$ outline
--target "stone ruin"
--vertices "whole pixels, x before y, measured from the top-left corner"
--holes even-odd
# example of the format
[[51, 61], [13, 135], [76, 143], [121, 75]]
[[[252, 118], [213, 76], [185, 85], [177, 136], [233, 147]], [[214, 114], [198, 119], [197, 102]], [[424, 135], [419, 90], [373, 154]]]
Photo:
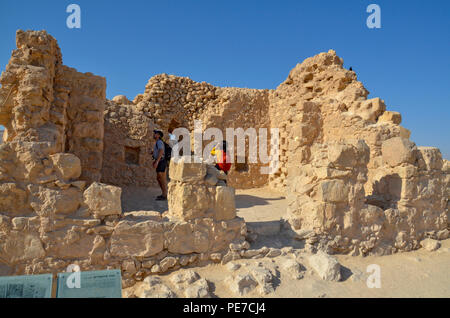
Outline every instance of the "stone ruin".
[[[241, 257], [249, 247], [244, 220], [236, 216], [234, 189], [266, 186], [286, 193], [289, 203], [283, 227], [296, 239], [305, 240], [307, 249], [325, 249], [329, 253], [348, 253], [354, 255], [386, 254], [417, 249], [424, 238], [445, 239], [449, 237], [448, 201], [450, 190], [450, 165], [437, 148], [419, 147], [409, 140], [410, 132], [401, 126], [401, 114], [387, 110], [381, 98], [366, 99], [369, 93], [357, 79], [355, 72], [343, 69], [343, 60], [332, 50], [307, 59], [292, 70], [286, 80], [276, 90], [265, 90], [217, 87], [186, 78], [163, 74], [152, 77], [142, 93], [130, 102], [124, 95], [106, 100], [106, 79], [89, 73], [81, 73], [62, 64], [62, 56], [56, 40], [44, 31], [18, 31], [17, 35], [17, 47], [0, 78], [0, 124], [6, 127], [0, 149], [0, 262], [11, 269], [12, 274], [29, 274], [64, 271], [69, 264], [78, 263], [82, 270], [122, 268], [125, 288], [153, 273], [161, 273], [188, 265], [232, 260]], [[203, 127], [232, 128], [280, 128], [280, 166], [274, 175], [260, 173], [261, 164], [243, 163], [233, 165], [226, 185], [207, 163], [171, 162], [168, 211], [162, 214], [151, 211], [121, 212], [121, 187], [132, 186], [150, 187], [156, 184], [150, 158], [152, 128], [159, 127], [166, 135], [169, 129], [179, 127], [194, 129], [194, 120], [202, 120]]]

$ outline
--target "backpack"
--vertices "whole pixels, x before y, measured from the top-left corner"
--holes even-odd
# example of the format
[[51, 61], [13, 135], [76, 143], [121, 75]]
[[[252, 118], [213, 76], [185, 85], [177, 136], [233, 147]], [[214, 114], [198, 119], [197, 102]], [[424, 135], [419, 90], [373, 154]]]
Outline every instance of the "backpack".
[[164, 150], [164, 158], [167, 162], [171, 160], [172, 152], [172, 147], [171, 149], [170, 145], [163, 141], [165, 149]]

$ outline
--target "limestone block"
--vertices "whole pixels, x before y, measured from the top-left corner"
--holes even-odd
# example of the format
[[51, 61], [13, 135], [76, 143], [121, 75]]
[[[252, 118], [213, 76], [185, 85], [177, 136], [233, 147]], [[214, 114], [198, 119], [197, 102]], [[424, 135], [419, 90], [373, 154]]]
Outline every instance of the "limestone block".
[[231, 187], [223, 186], [217, 186], [216, 189], [215, 205], [214, 210], [215, 214], [215, 220], [219, 221], [226, 220], [230, 220], [236, 217], [235, 194], [235, 189]]
[[322, 201], [335, 203], [344, 202], [348, 201], [348, 197], [350, 188], [344, 181], [340, 180], [324, 180], [319, 185], [319, 195]]
[[125, 95], [118, 95], [116, 96], [115, 96], [112, 100], [117, 103], [119, 104], [123, 104], [127, 105], [132, 104]]
[[369, 99], [364, 101], [360, 103], [355, 104], [355, 106], [350, 109], [350, 111], [362, 117], [363, 119], [371, 121], [376, 121], [379, 116], [385, 111], [386, 107], [384, 101], [379, 98], [375, 98], [373, 99]]
[[47, 255], [51, 255], [54, 257], [66, 259], [80, 259], [89, 258], [90, 253], [94, 247], [95, 235], [88, 235], [78, 232], [80, 228], [76, 229], [69, 229], [65, 228], [65, 229], [55, 231], [47, 232], [44, 241], [46, 248]]
[[80, 159], [76, 156], [72, 154], [68, 153], [59, 153], [49, 156], [52, 161], [55, 169], [57, 173], [58, 177], [64, 180], [77, 179], [81, 176], [81, 163]]
[[415, 144], [409, 140], [399, 137], [395, 137], [382, 142], [382, 153], [383, 163], [387, 164], [392, 167], [400, 165], [403, 163], [407, 163], [414, 164], [416, 156], [416, 150], [417, 148]]
[[94, 182], [84, 193], [84, 201], [95, 216], [99, 216], [116, 215], [122, 213], [121, 201], [121, 197], [122, 189], [118, 187], [113, 186]]
[[183, 182], [191, 182], [202, 181], [206, 175], [206, 165], [203, 163], [194, 163], [196, 162], [186, 163], [184, 157], [177, 162], [175, 160], [171, 160], [170, 165], [169, 171], [170, 179], [173, 180]]
[[28, 189], [31, 195], [30, 198], [30, 205], [39, 216], [51, 217], [57, 214], [69, 215], [77, 211], [83, 199], [81, 191], [77, 188], [71, 187], [65, 190], [56, 190], [34, 185], [29, 185]]
[[419, 169], [424, 170], [441, 170], [443, 166], [443, 162], [442, 155], [439, 149], [434, 147], [418, 147], [418, 159]]
[[323, 252], [319, 251], [318, 253], [309, 257], [308, 260], [310, 265], [319, 276], [321, 279], [329, 281], [340, 281], [341, 277], [340, 269], [341, 267], [337, 259]]
[[398, 125], [401, 123], [402, 119], [401, 114], [397, 112], [391, 111], [385, 111], [378, 119], [378, 121], [379, 123], [384, 122], [389, 122]]
[[328, 145], [328, 160], [332, 163], [338, 166], [347, 167], [352, 167], [356, 164], [358, 159], [357, 154], [358, 156], [356, 149], [352, 145], [339, 143], [338, 143]]
[[420, 243], [421, 246], [428, 251], [434, 251], [440, 248], [440, 243], [439, 241], [428, 238], [423, 240]]
[[204, 253], [208, 251], [210, 238], [208, 228], [204, 226], [196, 225], [185, 222], [181, 222], [175, 224], [171, 230], [164, 233], [165, 238], [168, 251], [171, 253], [179, 254]]
[[8, 264], [12, 264], [23, 261], [37, 259], [45, 257], [45, 251], [37, 233], [32, 233], [20, 231], [12, 231], [7, 234], [5, 233], [0, 233], [0, 259], [8, 263]]
[[163, 227], [160, 222], [150, 221], [139, 222], [127, 221], [121, 221], [115, 227], [110, 240], [110, 252], [112, 256], [121, 257], [149, 257], [155, 255], [163, 250]]
[[170, 182], [168, 190], [168, 201], [169, 213], [184, 220], [189, 220], [204, 217], [212, 205], [214, 198], [213, 194], [208, 189], [206, 185], [202, 184], [192, 184], [177, 182]]
[[16, 215], [25, 214], [31, 210], [27, 202], [27, 193], [23, 190], [18, 187], [16, 183], [5, 183], [0, 185], [0, 212], [5, 213], [11, 215]]

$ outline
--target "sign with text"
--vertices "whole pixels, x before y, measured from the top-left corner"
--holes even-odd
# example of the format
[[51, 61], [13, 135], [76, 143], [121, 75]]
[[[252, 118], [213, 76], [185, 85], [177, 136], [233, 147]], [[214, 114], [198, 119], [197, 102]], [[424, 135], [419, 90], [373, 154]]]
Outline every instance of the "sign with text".
[[46, 274], [42, 275], [18, 276], [0, 277], [0, 298], [51, 298], [52, 294], [52, 288], [53, 278], [52, 274]]
[[62, 273], [58, 274], [57, 298], [122, 298], [122, 293], [121, 270], [104, 270], [102, 271], [70, 272]]

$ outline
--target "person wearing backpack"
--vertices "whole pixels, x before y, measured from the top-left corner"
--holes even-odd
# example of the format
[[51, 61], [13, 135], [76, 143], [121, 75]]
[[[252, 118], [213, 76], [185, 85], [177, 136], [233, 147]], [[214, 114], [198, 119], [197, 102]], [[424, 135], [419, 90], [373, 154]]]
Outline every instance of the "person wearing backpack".
[[166, 175], [167, 161], [166, 157], [169, 151], [166, 151], [166, 144], [162, 140], [163, 132], [159, 130], [153, 130], [154, 134], [153, 137], [156, 141], [153, 149], [153, 157], [154, 161], [153, 164], [153, 168], [156, 169], [157, 176], [157, 180], [162, 192], [162, 194], [155, 199], [159, 201], [163, 201], [167, 200], [167, 184]]

